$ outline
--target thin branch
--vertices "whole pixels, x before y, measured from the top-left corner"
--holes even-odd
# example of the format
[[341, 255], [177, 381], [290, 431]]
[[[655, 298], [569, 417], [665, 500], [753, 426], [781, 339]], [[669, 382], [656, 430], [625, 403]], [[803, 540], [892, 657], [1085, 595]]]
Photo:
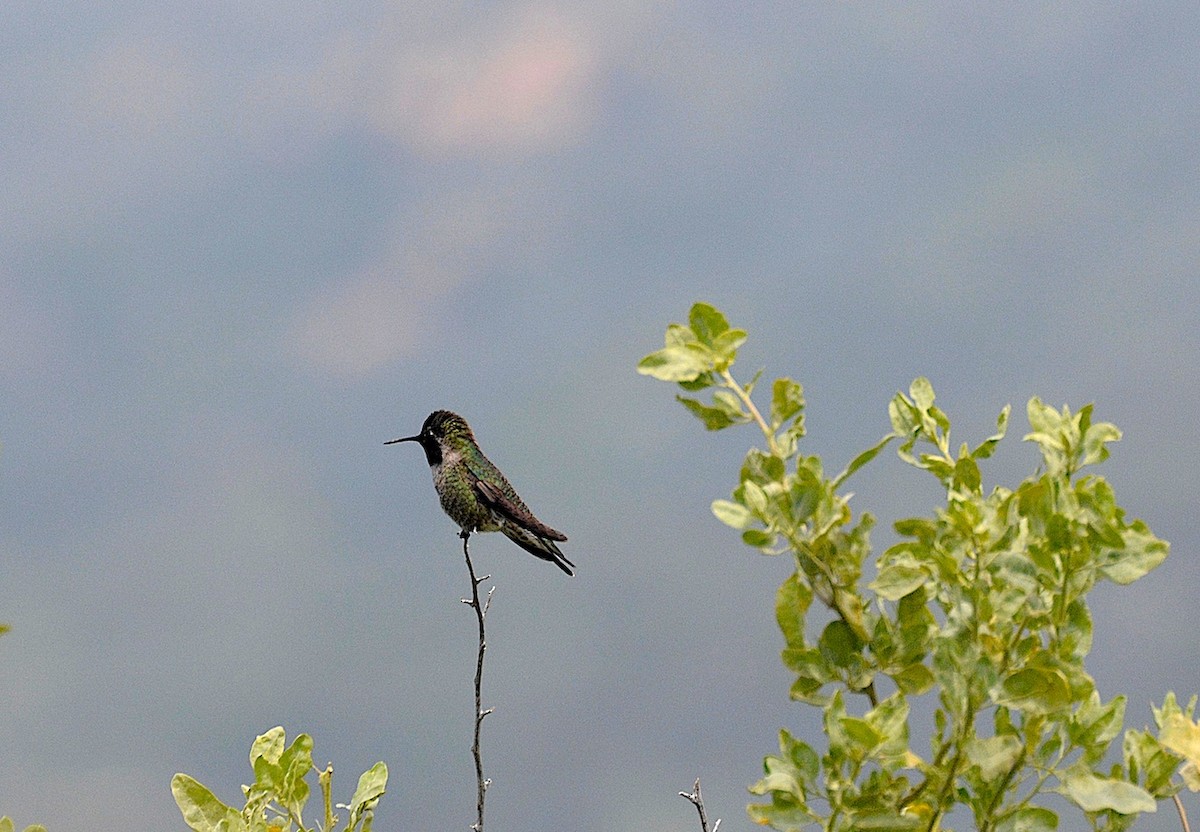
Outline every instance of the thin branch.
[[486, 649], [486, 643], [484, 621], [495, 587], [489, 588], [482, 603], [479, 594], [479, 585], [490, 578], [490, 574], [477, 579], [469, 553], [468, 542], [470, 533], [464, 530], [459, 535], [463, 542], [463, 551], [471, 581], [472, 595], [470, 599], [461, 599], [463, 603], [473, 608], [476, 612], [479, 639], [474, 687], [475, 706], [474, 731], [472, 749], [477, 779], [477, 822], [469, 827], [477, 832], [483, 832], [484, 818], [485, 795], [491, 781], [484, 777], [480, 741], [480, 733], [483, 720], [493, 709], [483, 710], [481, 702], [482, 678], [484, 656]]
[[1190, 827], [1184, 805], [1178, 794], [1173, 795], [1173, 800], [1180, 818], [1183, 832], [1190, 832]]
[[732, 391], [741, 401], [766, 438], [770, 452], [776, 456], [782, 456], [774, 432], [760, 413], [750, 396], [741, 385], [737, 382], [727, 368], [719, 373], [726, 387]]
[[[710, 832], [708, 824], [708, 820], [701, 793], [700, 782], [699, 778], [697, 778], [691, 793], [679, 792], [680, 796], [690, 801], [697, 809], [699, 815], [701, 827], [701, 832]], [[717, 832], [721, 821], [718, 819], [711, 829], [711, 832]]]

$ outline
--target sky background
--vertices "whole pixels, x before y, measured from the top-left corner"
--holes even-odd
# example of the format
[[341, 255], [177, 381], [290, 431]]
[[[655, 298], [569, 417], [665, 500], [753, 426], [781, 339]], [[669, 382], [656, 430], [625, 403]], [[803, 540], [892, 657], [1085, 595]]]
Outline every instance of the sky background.
[[[746, 549], [707, 509], [730, 490], [753, 430], [707, 434], [662, 385], [633, 370], [696, 299], [716, 304], [752, 336], [736, 369], [797, 377], [809, 397], [809, 450], [836, 469], [887, 431], [886, 400], [920, 374], [931, 378], [961, 440], [986, 438], [1006, 402], [1019, 416], [984, 480], [1012, 485], [1036, 466], [1035, 449], [1020, 442], [1028, 397], [1095, 409], [1126, 432], [1104, 469], [1124, 507], [1174, 544], [1168, 562], [1135, 586], [1096, 590], [1093, 671], [1104, 698], [1129, 693], [1128, 726], [1145, 725], [1165, 692], [1200, 690], [1196, 640], [1200, 383], [1200, 7], [1195, 2], [1007, 4], [400, 2], [4, 2], [0, 14], [0, 617], [14, 629], [0, 640], [0, 813], [56, 831], [183, 828], [168, 782], [183, 770], [235, 803], [254, 736], [278, 724], [314, 735], [318, 763], [333, 759], [338, 801], [377, 759], [391, 767], [376, 829], [465, 829], [475, 818], [470, 742], [475, 635], [456, 529], [438, 508], [420, 449], [381, 443], [416, 431], [432, 409], [459, 411], [538, 516], [569, 534], [574, 580], [493, 534], [472, 544], [477, 566], [495, 580], [485, 683], [488, 828], [593, 832], [698, 829], [693, 807], [675, 794], [701, 776], [710, 815], [729, 831], [752, 828], [742, 807], [781, 726], [811, 738], [820, 728], [813, 709], [788, 700], [771, 600], [789, 565]], [[880, 548], [894, 519], [931, 510], [938, 491], [888, 452], [855, 480], [855, 509], [876, 513]], [[1169, 804], [1138, 829], [1178, 828]]]

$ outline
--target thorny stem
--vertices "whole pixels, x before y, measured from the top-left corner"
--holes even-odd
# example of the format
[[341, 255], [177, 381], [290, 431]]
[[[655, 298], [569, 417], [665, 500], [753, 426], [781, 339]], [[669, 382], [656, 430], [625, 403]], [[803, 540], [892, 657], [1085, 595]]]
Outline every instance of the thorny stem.
[[484, 777], [480, 741], [480, 731], [483, 720], [493, 709], [483, 710], [481, 702], [481, 695], [483, 664], [486, 645], [484, 621], [495, 587], [491, 587], [481, 604], [478, 588], [480, 584], [489, 579], [490, 574], [477, 579], [469, 553], [468, 542], [470, 532], [464, 530], [459, 535], [463, 542], [464, 555], [471, 580], [472, 598], [461, 601], [475, 610], [478, 624], [479, 643], [474, 681], [475, 709], [473, 742], [472, 749], [477, 779], [477, 822], [469, 827], [477, 832], [483, 832], [485, 795], [491, 781]]
[[[690, 801], [697, 809], [699, 815], [701, 827], [701, 832], [710, 832], [708, 824], [708, 820], [701, 793], [699, 777], [695, 782], [691, 793], [683, 792], [678, 792], [680, 796]], [[711, 829], [711, 832], [717, 832], [721, 821], [718, 819]]]

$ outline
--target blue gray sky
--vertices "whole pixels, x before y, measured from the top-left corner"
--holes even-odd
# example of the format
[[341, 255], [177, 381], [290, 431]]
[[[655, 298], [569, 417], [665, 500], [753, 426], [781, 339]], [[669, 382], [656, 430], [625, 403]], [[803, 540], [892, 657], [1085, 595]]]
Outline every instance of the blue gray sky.
[[[1129, 724], [1142, 725], [1166, 690], [1200, 690], [1195, 638], [1200, 330], [1200, 6], [1183, 2], [1099, 4], [484, 3], [138, 2], [48, 4], [11, 0], [0, 12], [0, 619], [14, 628], [0, 643], [0, 812], [55, 829], [184, 828], [168, 790], [173, 772], [188, 771], [232, 803], [240, 797], [251, 739], [274, 725], [311, 733], [345, 800], [360, 772], [381, 758], [392, 770], [377, 829], [465, 828], [473, 819], [470, 686], [475, 647], [462, 554], [416, 447], [381, 442], [415, 432], [431, 409], [456, 409], [543, 520], [569, 533], [573, 581], [495, 535], [477, 539], [473, 553], [496, 583], [485, 686], [489, 829], [694, 830], [694, 809], [675, 794], [701, 776], [711, 815], [730, 831], [750, 828], [742, 807], [780, 728], [817, 733], [811, 709], [790, 702], [770, 603], [788, 564], [747, 551], [707, 510], [731, 488], [751, 431], [706, 435], [663, 386], [633, 371], [695, 299], [714, 303], [752, 334], [738, 369], [796, 376], [810, 398], [808, 449], [839, 465], [887, 431], [886, 400], [918, 375], [930, 376], [962, 439], [984, 438], [1005, 402], [1094, 403], [1126, 432], [1105, 469], [1123, 505], [1174, 544], [1172, 558], [1138, 585], [1097, 590], [1093, 670], [1104, 696], [1130, 693]], [[938, 493], [889, 454], [856, 478], [854, 505], [880, 518], [879, 545], [893, 519], [931, 509]], [[1036, 465], [1020, 419], [984, 477], [1011, 485]], [[1176, 829], [1166, 811], [1138, 828]]]

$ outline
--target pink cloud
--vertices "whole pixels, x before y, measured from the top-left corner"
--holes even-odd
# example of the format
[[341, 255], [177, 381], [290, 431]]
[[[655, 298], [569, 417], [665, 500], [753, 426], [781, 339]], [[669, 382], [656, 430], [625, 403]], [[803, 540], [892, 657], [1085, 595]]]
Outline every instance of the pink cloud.
[[330, 79], [318, 88], [345, 91], [345, 79], [352, 73], [362, 78], [360, 104], [368, 121], [378, 130], [402, 140], [427, 153], [506, 151], [528, 152], [559, 147], [576, 141], [593, 121], [595, 107], [592, 85], [596, 68], [591, 46], [583, 35], [555, 14], [530, 10], [509, 28], [405, 47], [376, 41], [366, 47], [341, 42], [322, 73]]
[[369, 272], [345, 283], [322, 292], [308, 303], [297, 316], [288, 338], [288, 349], [298, 358], [315, 369], [338, 376], [360, 376], [410, 354], [419, 342], [423, 329], [421, 310], [427, 294], [421, 287], [403, 279], [389, 279], [375, 272]]

